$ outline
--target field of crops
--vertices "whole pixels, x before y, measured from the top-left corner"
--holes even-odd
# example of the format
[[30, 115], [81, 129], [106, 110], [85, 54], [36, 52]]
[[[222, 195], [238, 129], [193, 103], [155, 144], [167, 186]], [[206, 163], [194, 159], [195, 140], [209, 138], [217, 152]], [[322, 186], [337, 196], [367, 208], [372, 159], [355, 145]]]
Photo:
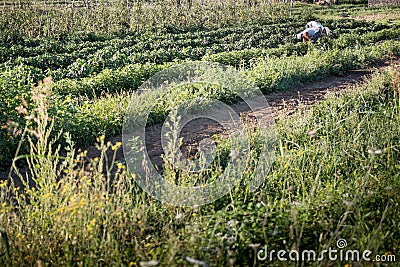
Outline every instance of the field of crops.
[[[322, 38], [317, 46], [312, 46], [299, 42], [294, 37], [307, 23], [309, 16], [298, 16], [295, 21], [290, 16], [272, 20], [267, 19], [249, 24], [220, 28], [183, 31], [164, 30], [156, 33], [126, 33], [108, 36], [103, 36], [87, 33], [77, 33], [59, 40], [44, 37], [20, 40], [12, 45], [4, 43], [1, 51], [1, 87], [6, 89], [3, 97], [8, 103], [1, 108], [4, 114], [14, 114], [21, 101], [12, 96], [18, 95], [28, 100], [31, 86], [46, 77], [52, 77], [54, 97], [56, 104], [51, 112], [57, 122], [56, 127], [70, 132], [74, 141], [80, 146], [93, 144], [95, 138], [101, 135], [114, 136], [121, 132], [123, 115], [129, 97], [123, 94], [133, 91], [152, 75], [175, 64], [189, 61], [202, 60], [216, 62], [237, 67], [251, 77], [264, 92], [287, 88], [308, 80], [322, 79], [328, 75], [339, 74], [372, 62], [383, 57], [390, 50], [397, 54], [400, 28], [397, 24], [392, 25], [344, 18], [337, 20], [326, 20], [321, 22], [335, 30], [332, 38]], [[8, 141], [0, 145], [2, 163], [9, 164], [18, 142], [8, 133], [2, 132], [2, 138]], [[20, 116], [12, 119], [21, 124], [25, 123]], [[5, 124], [10, 117], [4, 116], [1, 123]], [[316, 60], [316, 53], [320, 59]], [[308, 66], [307, 70], [301, 69]]]
[[[0, 250], [0, 264], [19, 266], [229, 266], [253, 266], [266, 263], [257, 260], [257, 251], [267, 245], [269, 249], [291, 251], [334, 249], [339, 238], [347, 240], [349, 249], [370, 250], [376, 255], [400, 255], [400, 199], [397, 192], [400, 188], [399, 171], [400, 69], [393, 64], [388, 71], [374, 74], [372, 78], [340, 95], [333, 95], [310, 109], [300, 109], [292, 117], [277, 120], [276, 159], [262, 186], [253, 193], [249, 193], [247, 180], [255, 175], [261, 140], [258, 131], [251, 132], [251, 161], [240, 183], [226, 196], [209, 205], [193, 208], [173, 207], [154, 200], [140, 189], [130, 175], [123, 160], [105, 159], [107, 149], [117, 152], [121, 145], [106, 141], [121, 135], [125, 115], [132, 97], [144, 82], [158, 72], [188, 62], [217, 62], [233, 68], [257, 86], [264, 94], [291, 89], [367, 67], [388, 59], [395, 61], [400, 55], [400, 24], [397, 19], [359, 20], [355, 15], [391, 12], [398, 15], [400, 8], [374, 7], [350, 4], [321, 7], [300, 3], [289, 5], [247, 1], [239, 4], [228, 0], [225, 7], [189, 1], [193, 6], [180, 7], [184, 16], [174, 13], [173, 7], [156, 18], [150, 11], [169, 5], [148, 4], [90, 9], [84, 14], [85, 2], [76, 11], [65, 3], [34, 6], [36, 10], [6, 3], [0, 21], [0, 93], [3, 101], [0, 107], [0, 168], [4, 170], [0, 190], [0, 227], [4, 228]], [[150, 94], [141, 95], [140, 104], [130, 112], [140, 117], [143, 107], [154, 106], [146, 125], [162, 123], [174, 106], [197, 97], [213, 98], [228, 104], [240, 101], [239, 92], [225, 88], [183, 86], [159, 99]], [[331, 36], [322, 36], [316, 44], [299, 42], [295, 36], [313, 18], [334, 31]], [[218, 177], [229, 153], [232, 140], [217, 137], [220, 160], [205, 176]], [[331, 261], [299, 262], [303, 266], [357, 266], [352, 260]], [[166, 176], [183, 181], [192, 181], [194, 176], [164, 165]], [[97, 144], [100, 157], [88, 158], [83, 149]], [[125, 21], [127, 14], [117, 10], [129, 10], [136, 19]], [[284, 262], [268, 262], [267, 266], [289, 266]], [[12, 182], [15, 177], [22, 181], [16, 185]], [[69, 7], [62, 11], [63, 4]]]

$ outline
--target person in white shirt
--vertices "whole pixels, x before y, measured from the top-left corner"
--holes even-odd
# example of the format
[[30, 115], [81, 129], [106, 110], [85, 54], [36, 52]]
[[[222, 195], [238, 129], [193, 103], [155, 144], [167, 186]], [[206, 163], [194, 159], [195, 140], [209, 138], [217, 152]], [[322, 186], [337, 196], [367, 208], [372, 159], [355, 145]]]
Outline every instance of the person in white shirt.
[[298, 34], [297, 33], [297, 37], [298, 39], [304, 41], [302, 42], [311, 41], [314, 43], [315, 43], [321, 35], [322, 31], [320, 28], [306, 28], [305, 30]]
[[325, 27], [320, 23], [316, 21], [311, 21], [307, 23], [305, 28], [307, 29], [308, 28], [318, 28], [320, 29], [322, 34], [324, 34], [328, 36], [331, 34], [331, 30], [327, 27]]
[[307, 23], [305, 28], [320, 28], [322, 31], [323, 29], [324, 28], [322, 24], [316, 21], [311, 21]]

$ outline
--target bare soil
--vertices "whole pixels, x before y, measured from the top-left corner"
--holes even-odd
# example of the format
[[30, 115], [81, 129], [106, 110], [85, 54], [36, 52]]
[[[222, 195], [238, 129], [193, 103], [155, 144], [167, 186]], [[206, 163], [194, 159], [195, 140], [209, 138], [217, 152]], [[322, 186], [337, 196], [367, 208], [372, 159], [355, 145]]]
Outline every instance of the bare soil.
[[374, 21], [387, 20], [396, 20], [400, 19], [400, 12], [388, 12], [384, 13], [368, 14], [366, 14], [354, 16], [351, 17], [360, 20], [370, 20]]
[[[383, 69], [392, 63], [388, 60], [383, 60], [365, 69], [351, 71], [341, 76], [331, 76], [321, 81], [311, 83], [307, 83], [302, 86], [297, 86], [284, 91], [279, 91], [264, 95], [270, 106], [268, 109], [257, 111], [257, 116], [264, 116], [270, 118], [271, 114], [274, 119], [292, 115], [300, 105], [305, 106], [310, 106], [326, 98], [327, 93], [341, 91], [350, 86], [360, 82], [369, 77], [372, 72], [378, 69]], [[221, 125], [209, 119], [196, 119], [185, 125], [181, 133], [183, 140], [183, 144], [181, 148], [182, 153], [188, 157], [192, 157], [196, 154], [200, 142], [206, 138], [210, 138], [216, 134], [224, 136], [227, 132]], [[161, 157], [163, 150], [161, 143], [161, 135], [162, 123], [146, 128], [146, 141], [147, 151], [152, 162], [162, 170], [163, 161]], [[251, 123], [254, 122], [255, 115], [244, 101], [230, 105], [243, 120]], [[86, 150], [88, 160], [101, 156], [99, 151], [95, 146], [91, 146], [77, 151]], [[116, 154], [116, 161], [124, 162], [124, 155], [121, 147]], [[117, 136], [107, 140], [113, 144], [122, 141], [122, 136]], [[9, 171], [0, 173], [0, 179], [7, 179]], [[112, 159], [114, 152], [110, 148], [107, 152], [108, 159]], [[21, 173], [26, 173], [29, 171], [25, 168], [21, 168]], [[13, 175], [15, 182], [19, 184], [17, 176]]]
[[[351, 71], [342, 76], [332, 76], [324, 80], [312, 83], [308, 83], [301, 86], [297, 86], [284, 91], [279, 91], [264, 95], [270, 106], [270, 109], [260, 110], [257, 111], [257, 116], [268, 120], [271, 115], [276, 119], [282, 117], [289, 116], [295, 112], [299, 105], [306, 106], [310, 106], [326, 98], [327, 94], [330, 92], [340, 91], [350, 86], [362, 81], [370, 75], [378, 67], [369, 67], [371, 68], [361, 70]], [[188, 157], [193, 157], [198, 150], [199, 143], [206, 138], [211, 138], [215, 135], [225, 136], [226, 130], [220, 124], [210, 119], [197, 119], [192, 121], [184, 126], [180, 135], [183, 139], [183, 144], [181, 148], [182, 153]], [[162, 124], [159, 124], [146, 128], [146, 145], [149, 156], [153, 163], [161, 168], [163, 162], [161, 156], [163, 152], [161, 141], [161, 134]], [[239, 102], [230, 106], [245, 121], [251, 123], [255, 121], [255, 114], [249, 108], [245, 102]], [[94, 147], [86, 147], [88, 158], [99, 157], [99, 151]], [[123, 161], [124, 157], [122, 149], [117, 152], [116, 160]], [[108, 141], [114, 143], [122, 141], [122, 136], [117, 136]], [[383, 62], [379, 68], [387, 66], [390, 62]], [[110, 150], [109, 158], [114, 153]]]

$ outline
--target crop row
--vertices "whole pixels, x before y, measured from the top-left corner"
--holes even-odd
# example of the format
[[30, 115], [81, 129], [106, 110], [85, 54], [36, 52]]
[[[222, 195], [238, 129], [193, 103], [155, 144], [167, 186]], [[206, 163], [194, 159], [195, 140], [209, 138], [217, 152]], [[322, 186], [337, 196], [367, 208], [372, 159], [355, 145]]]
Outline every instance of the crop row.
[[[204, 56], [201, 60], [208, 61], [217, 62], [228, 65], [236, 66], [245, 65], [245, 66], [250, 64], [252, 60], [262, 58], [273, 56], [290, 55], [294, 54], [299, 55], [303, 55], [307, 52], [308, 46], [302, 43], [298, 43], [294, 44], [290, 43], [271, 49], [246, 49], [238, 51], [232, 51], [212, 54]], [[321, 46], [331, 49], [339, 49], [350, 48], [359, 45], [368, 45], [387, 40], [395, 40], [399, 38], [400, 34], [400, 28], [394, 28], [392, 29], [386, 29], [376, 32], [369, 32], [363, 35], [359, 35], [354, 33], [340, 35], [337, 39], [321, 38]]]
[[277, 90], [284, 90], [293, 86], [301, 85], [305, 83], [323, 79], [330, 75], [341, 75], [349, 70], [356, 69], [386, 57], [393, 53], [393, 55], [400, 55], [400, 41], [389, 40], [380, 43], [363, 46], [359, 46], [352, 48], [336, 49], [330, 49], [323, 51], [316, 49], [311, 51], [305, 55], [300, 57], [294, 55], [289, 57], [271, 57], [261, 59], [254, 64], [250, 70], [246, 71], [249, 77], [253, 77], [260, 89], [265, 93]]
[[106, 68], [116, 69], [128, 64], [142, 63], [150, 62], [158, 64], [180, 60], [199, 60], [205, 55], [219, 53], [225, 51], [234, 51], [246, 49], [254, 47], [275, 47], [280, 44], [294, 42], [293, 38], [293, 34], [286, 35], [282, 34], [272, 35], [265, 32], [261, 32], [256, 34], [235, 34], [235, 36], [231, 36], [231, 40], [216, 40], [212, 41], [203, 39], [201, 43], [191, 41], [189, 46], [174, 44], [170, 47], [150, 48], [144, 51], [139, 52], [139, 46], [126, 47], [122, 49], [114, 48], [105, 48], [97, 51], [84, 59], [78, 59], [66, 68], [61, 68], [51, 73], [56, 80], [67, 77], [72, 78], [83, 78], [99, 72]]
[[[80, 50], [85, 49], [109, 47], [116, 49], [121, 49], [132, 46], [136, 46], [139, 51], [163, 48], [191, 46], [200, 46], [211, 45], [215, 43], [224, 43], [228, 41], [236, 41], [242, 39], [238, 36], [252, 36], [261, 32], [266, 32], [277, 33], [274, 26], [267, 26], [260, 24], [254, 24], [241, 27], [231, 27], [205, 32], [199, 32], [180, 34], [163, 33], [159, 35], [154, 33], [146, 33], [139, 36], [135, 34], [129, 34], [103, 41], [84, 41], [83, 43], [78, 41], [68, 42], [60, 42], [52, 40], [46, 40], [34, 47], [30, 47], [25, 45], [15, 45], [9, 48], [3, 47], [0, 53], [0, 62], [19, 57], [30, 58], [32, 62], [41, 61], [40, 56], [44, 54], [49, 55], [67, 54], [75, 52], [79, 53]], [[282, 25], [282, 27], [293, 28], [295, 25], [292, 21]]]
[[[91, 96], [101, 94], [101, 92], [118, 92], [135, 89], [156, 70], [163, 69], [171, 64], [163, 64], [147, 63], [145, 64], [129, 64], [114, 70], [106, 69], [93, 76], [80, 79], [63, 79], [55, 83], [54, 89], [58, 94], [87, 95]], [[288, 44], [272, 49], [252, 49], [230, 52], [226, 52], [204, 56], [201, 60], [216, 62], [232, 66], [247, 65], [253, 60], [274, 56], [291, 55], [305, 55], [310, 48], [307, 44], [301, 43], [295, 44]], [[386, 29], [375, 33], [369, 33], [363, 36], [350, 34], [342, 35], [338, 39], [330, 41], [327, 37], [327, 42], [323, 49], [337, 49], [352, 48], [357, 45], [368, 45], [380, 42], [385, 40], [397, 38], [400, 32], [400, 29], [394, 29], [390, 30]]]
[[[55, 81], [64, 78], [82, 78], [98, 73], [107, 68], [112, 69], [118, 69], [125, 65], [150, 62], [158, 64], [180, 60], [199, 60], [204, 56], [226, 52], [244, 50], [258, 48], [270, 48], [285, 44], [295, 44], [296, 40], [293, 35], [304, 25], [298, 22], [297, 25], [287, 24], [283, 24], [275, 29], [265, 28], [255, 25], [242, 28], [230, 28], [222, 30], [231, 33], [219, 39], [210, 37], [186, 38], [188, 34], [178, 34], [170, 38], [149, 36], [150, 39], [139, 41], [132, 37], [128, 37], [122, 40], [110, 40], [111, 45], [100, 49], [95, 46], [87, 48], [68, 54], [58, 54], [53, 56], [48, 54], [41, 55], [29, 58], [19, 58], [13, 61], [14, 65], [18, 65], [22, 63], [37, 69], [36, 72], [43, 72], [42, 77], [51, 75]], [[343, 20], [349, 29], [353, 26], [363, 26], [361, 31], [355, 29], [354, 34], [358, 34], [368, 30], [363, 22]], [[370, 26], [372, 30], [378, 30], [387, 27], [380, 24], [371, 23]]]
[[[120, 133], [123, 121], [123, 116], [130, 98], [129, 94], [111, 94], [105, 97], [86, 99], [82, 97], [77, 98], [73, 96], [100, 95], [105, 92], [112, 93], [118, 91], [134, 90], [148, 78], [155, 73], [170, 66], [172, 64], [164, 64], [160, 65], [148, 63], [129, 65], [115, 71], [106, 70], [95, 76], [79, 80], [73, 79], [65, 79], [55, 83], [52, 89], [54, 93], [52, 115], [55, 119], [56, 125], [71, 133], [78, 146], [89, 145], [101, 134], [112, 135]], [[367, 46], [362, 45], [340, 49], [325, 49], [316, 47], [308, 49], [306, 54], [302, 56], [294, 55], [269, 56], [254, 61], [251, 69], [241, 69], [245, 74], [256, 83], [263, 92], [267, 92], [279, 89], [284, 89], [307, 81], [322, 79], [328, 75], [342, 73], [386, 56], [389, 50], [396, 55], [400, 55], [400, 41], [386, 41], [380, 43]], [[1, 106], [2, 112], [14, 121], [24, 124], [23, 115], [16, 114], [15, 109], [21, 102], [17, 96], [21, 96], [29, 101], [29, 92], [33, 82], [29, 78], [31, 69], [22, 66], [0, 73], [0, 86], [2, 98], [7, 100]], [[0, 136], [2, 140], [0, 149], [3, 160], [10, 158], [19, 140], [3, 130]], [[221, 99], [228, 99], [234, 97], [236, 93], [226, 89], [222, 89], [211, 92], [198, 92]], [[163, 99], [164, 104], [159, 107], [157, 112], [151, 120], [156, 123], [168, 109], [167, 103], [174, 103], [174, 99]], [[182, 91], [180, 96], [190, 98], [194, 92], [189, 90], [187, 94]], [[148, 105], [157, 103], [148, 103], [143, 99], [142, 105]], [[2, 120], [3, 125], [7, 122]]]
[[93, 97], [94, 96], [100, 96], [101, 94], [125, 91], [135, 90], [146, 80], [154, 74], [172, 65], [167, 63], [162, 64], [146, 63], [144, 64], [131, 64], [127, 65], [122, 68], [115, 70], [106, 69], [97, 75], [96, 76], [80, 79], [64, 79], [55, 83], [53, 90], [57, 93], [62, 95], [85, 96]]
[[207, 31], [200, 31], [184, 33], [175, 33], [161, 32], [157, 33], [147, 32], [138, 34], [134, 33], [124, 33], [114, 36], [107, 37], [85, 34], [80, 39], [80, 34], [76, 34], [59, 40], [38, 38], [25, 41], [21, 41], [21, 44], [15, 44], [10, 47], [6, 44], [0, 48], [0, 62], [2, 62], [19, 57], [32, 57], [41, 55], [46, 53], [51, 54], [70, 53], [88, 47], [95, 47], [99, 48], [111, 46], [117, 48], [121, 48], [141, 42], [142, 44], [146, 41], [145, 45], [157, 44], [170, 41], [170, 43], [178, 43], [184, 41], [200, 38], [204, 38], [219, 39], [224, 37], [233, 33], [240, 33], [255, 32], [262, 28], [269, 27], [262, 24], [254, 24], [241, 27], [230, 27]]
[[[47, 75], [52, 75], [54, 79], [58, 79], [67, 77], [74, 78], [78, 78], [85, 77], [98, 72], [105, 68], [115, 69], [124, 65], [129, 64], [151, 62], [159, 64], [165, 62], [186, 59], [197, 60], [206, 54], [211, 54], [226, 51], [239, 50], [251, 47], [273, 47], [280, 43], [293, 39], [292, 36], [289, 37], [282, 32], [273, 35], [263, 29], [259, 32], [251, 31], [247, 33], [233, 33], [220, 39], [204, 38], [172, 40], [174, 39], [164, 39], [155, 41], [147, 40], [138, 42], [128, 39], [123, 41], [124, 45], [121, 49], [120, 44], [116, 42], [109, 46], [99, 49], [98, 46], [91, 46], [72, 53], [57, 54], [53, 55], [49, 54], [44, 54], [32, 57], [15, 59], [12, 63], [8, 62], [6, 65], [16, 65], [23, 64], [37, 68], [45, 72], [52, 69], [52, 72]], [[277, 38], [277, 36], [282, 36], [282, 38]]]
[[[400, 41], [387, 41], [379, 44], [352, 49], [348, 48], [341, 50], [336, 49], [324, 51], [315, 49], [303, 56], [290, 56], [272, 57], [261, 60], [249, 70], [242, 70], [251, 80], [255, 81], [258, 86], [264, 93], [276, 90], [283, 90], [293, 86], [303, 84], [308, 81], [322, 80], [329, 75], [338, 74], [371, 63], [388, 55], [388, 51], [392, 51], [396, 55], [400, 55]], [[120, 133], [125, 112], [131, 95], [117, 94], [95, 100], [89, 104], [83, 104], [76, 103], [77, 107], [72, 114], [64, 110], [58, 113], [60, 122], [67, 122], [62, 126], [65, 130], [70, 132], [78, 138], [77, 142], [83, 145], [87, 145], [94, 141], [97, 136], [104, 134], [111, 136]], [[237, 92], [233, 92], [227, 88], [221, 88], [208, 92], [190, 90], [186, 91], [180, 87], [179, 96], [179, 101], [183, 101], [181, 97], [189, 99], [197, 96], [206, 95], [213, 98], [221, 99], [230, 99], [235, 97]], [[176, 101], [173, 96], [165, 95], [159, 104], [151, 101], [146, 102], [146, 98], [141, 99], [141, 105], [152, 105], [157, 106], [157, 111], [148, 120], [157, 123]], [[70, 106], [74, 101], [67, 100]]]
[[[9, 48], [3, 47], [0, 51], [0, 62], [4, 62], [9, 60], [13, 60], [19, 57], [25, 58], [20, 60], [35, 67], [46, 68], [48, 59], [52, 56], [57, 56], [62, 53], [61, 57], [65, 58], [57, 68], [65, 67], [68, 62], [72, 62], [78, 58], [84, 59], [88, 56], [87, 51], [94, 51], [102, 48], [120, 50], [132, 47], [137, 47], [130, 52], [139, 52], [146, 50], [165, 49], [191, 47], [199, 47], [210, 46], [214, 44], [237, 43], [236, 49], [240, 49], [252, 47], [272, 47], [291, 40], [293, 34], [304, 26], [307, 21], [289, 21], [283, 20], [277, 24], [280, 26], [260, 23], [238, 27], [230, 27], [209, 31], [201, 31], [175, 34], [165, 33], [158, 34], [154, 33], [146, 33], [141, 35], [133, 34], [122, 34], [114, 38], [108, 39], [102, 37], [99, 42], [95, 37], [88, 38], [85, 34], [81, 41], [78, 37], [71, 38], [71, 40], [54, 40], [30, 41], [36, 45], [32, 47], [25, 43], [21, 45], [15, 45]], [[353, 29], [362, 28], [358, 33], [362, 33], [368, 31], [375, 31], [381, 29], [386, 26], [372, 22], [360, 21], [348, 19], [343, 19], [338, 21], [325, 21], [326, 24], [334, 29], [339, 28], [338, 34], [342, 31], [349, 31]], [[267, 36], [270, 41], [264, 42], [260, 42]], [[291, 38], [283, 38], [290, 35]], [[274, 39], [271, 36], [279, 37]]]
[[[170, 62], [180, 60], [197, 60], [202, 59], [208, 61], [214, 61], [229, 65], [233, 65], [248, 64], [253, 58], [263, 57], [273, 55], [278, 56], [284, 54], [303, 54], [307, 52], [306, 46], [300, 43], [293, 43], [289, 42], [276, 48], [264, 49], [255, 48], [247, 49], [243, 49], [242, 42], [235, 43], [232, 42], [224, 44], [218, 44], [208, 47], [203, 46], [165, 49], [161, 48], [140, 53], [134, 52], [140, 49], [136, 46], [130, 47], [120, 50], [112, 48], [108, 48], [100, 49], [93, 54], [87, 55], [91, 51], [86, 51], [86, 60], [80, 59], [78, 54], [70, 54], [68, 58], [64, 55], [50, 56], [42, 56], [44, 63], [35, 58], [36, 62], [34, 67], [28, 62], [22, 60], [18, 61], [17, 66], [23, 63], [30, 66], [32, 77], [37, 80], [41, 79], [45, 76], [52, 76], [55, 81], [60, 80], [65, 77], [74, 78], [81, 78], [96, 74], [92, 77], [86, 78], [81, 81], [62, 81], [61, 84], [71, 84], [65, 89], [59, 91], [67, 94], [69, 89], [73, 94], [79, 93], [81, 89], [86, 87], [79, 85], [88, 83], [93, 84], [92, 80], [99, 81], [94, 84], [101, 84], [101, 77], [108, 77], [111, 71], [106, 69], [116, 70], [116, 73], [126, 73], [123, 71], [117, 71], [125, 66], [130, 65], [144, 64], [148, 62], [161, 65], [165, 62]], [[361, 36], [354, 33], [350, 34], [342, 34], [337, 39], [321, 38], [321, 42], [327, 47], [338, 48], [343, 48], [360, 44], [369, 44], [384, 40], [398, 38], [399, 34], [399, 28], [395, 28], [368, 33]], [[100, 85], [97, 89], [82, 90], [83, 94], [99, 93], [105, 87]], [[116, 80], [116, 86], [109, 87], [122, 89], [121, 85], [126, 83], [119, 83], [118, 77], [126, 78], [126, 75], [112, 75]], [[66, 68], [60, 68], [54, 71], [47, 71], [56, 67], [59, 65], [71, 63], [71, 56], [76, 60]], [[243, 42], [252, 41], [244, 37]], [[103, 70], [108, 74], [104, 76]]]

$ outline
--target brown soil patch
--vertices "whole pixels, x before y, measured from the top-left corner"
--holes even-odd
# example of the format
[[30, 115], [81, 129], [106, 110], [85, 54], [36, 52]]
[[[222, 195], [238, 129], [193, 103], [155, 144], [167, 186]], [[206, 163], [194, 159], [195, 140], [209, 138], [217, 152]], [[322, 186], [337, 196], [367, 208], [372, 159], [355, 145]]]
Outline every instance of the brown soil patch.
[[352, 18], [360, 20], [371, 20], [375, 21], [386, 20], [390, 19], [393, 20], [400, 20], [400, 12], [388, 12], [386, 13], [367, 14], [363, 15], [352, 16]]
[[[360, 82], [371, 74], [374, 70], [386, 68], [391, 62], [383, 60], [381, 62], [377, 62], [375, 66], [371, 66], [367, 69], [361, 70], [351, 71], [342, 76], [331, 76], [324, 80], [312, 83], [308, 83], [301, 86], [297, 86], [284, 91], [280, 91], [265, 95], [266, 98], [271, 108], [257, 111], [257, 116], [265, 116], [270, 118], [272, 112], [273, 118], [278, 118], [284, 116], [291, 116], [300, 105], [305, 106], [309, 106], [323, 100], [329, 92], [340, 91], [352, 85]], [[188, 157], [192, 157], [196, 154], [199, 143], [205, 138], [211, 138], [214, 134], [224, 135], [225, 131], [221, 125], [208, 119], [197, 119], [187, 124], [183, 129], [181, 133], [183, 140], [182, 153]], [[161, 168], [163, 161], [161, 157], [163, 153], [161, 142], [161, 133], [162, 125], [158, 124], [153, 126], [146, 128], [146, 144], [148, 153], [150, 158], [155, 165]], [[254, 114], [244, 102], [239, 102], [230, 106], [246, 121], [254, 121]], [[82, 150], [87, 150], [87, 158], [92, 158], [99, 157], [100, 153], [96, 146], [91, 146]], [[116, 157], [116, 161], [124, 162], [124, 155], [121, 147], [117, 152]], [[107, 140], [113, 144], [122, 140], [122, 136], [117, 136]], [[7, 178], [9, 171], [0, 173], [3, 180]], [[114, 152], [110, 149], [107, 153], [108, 158], [112, 159]], [[21, 173], [29, 172], [26, 168], [22, 168]], [[13, 174], [14, 179], [18, 180]]]
[[[261, 116], [267, 119], [271, 117], [271, 111], [274, 118], [292, 115], [300, 105], [305, 106], [310, 106], [326, 98], [327, 94], [330, 92], [340, 91], [350, 86], [360, 82], [371, 74], [376, 68], [372, 67], [367, 69], [361, 70], [351, 71], [342, 76], [332, 76], [324, 80], [313, 83], [308, 83], [303, 86], [297, 86], [284, 91], [280, 91], [265, 95], [266, 98], [271, 108], [257, 111], [257, 116]], [[183, 137], [183, 145], [181, 148], [183, 154], [189, 157], [193, 157], [196, 153], [200, 141], [206, 138], [210, 138], [216, 134], [224, 136], [226, 132], [220, 124], [207, 119], [197, 119], [187, 124], [182, 130], [180, 137]], [[163, 150], [161, 143], [161, 134], [162, 124], [157, 124], [146, 129], [146, 144], [148, 153], [150, 158], [154, 164], [161, 168], [163, 162], [161, 157]], [[230, 105], [244, 120], [251, 123], [255, 117], [253, 113], [245, 102], [240, 102]], [[99, 157], [99, 151], [94, 147], [87, 148], [89, 158]], [[123, 161], [124, 157], [122, 149], [117, 152], [116, 160]], [[122, 140], [122, 136], [117, 136], [110, 140], [113, 144]], [[389, 62], [383, 62], [378, 65], [389, 66]], [[110, 151], [110, 158], [112, 155], [112, 151]]]

